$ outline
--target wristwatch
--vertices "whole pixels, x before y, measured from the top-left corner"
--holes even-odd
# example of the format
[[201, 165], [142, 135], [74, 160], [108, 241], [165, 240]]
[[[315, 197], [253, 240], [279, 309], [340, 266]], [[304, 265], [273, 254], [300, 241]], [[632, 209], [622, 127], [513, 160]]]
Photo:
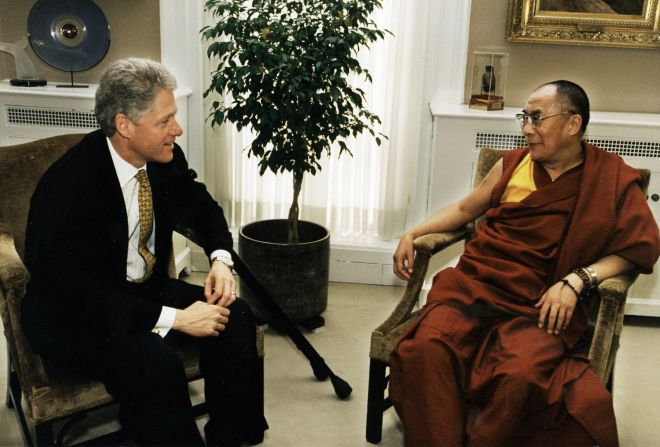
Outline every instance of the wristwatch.
[[217, 254], [211, 258], [211, 262], [213, 262], [217, 260], [222, 262], [224, 264], [230, 269], [233, 269], [234, 265], [234, 263], [231, 257], [226, 255], [221, 254]]
[[592, 288], [596, 288], [598, 285], [598, 277], [596, 272], [594, 268], [590, 266], [584, 268], [587, 272], [589, 274], [591, 286]]

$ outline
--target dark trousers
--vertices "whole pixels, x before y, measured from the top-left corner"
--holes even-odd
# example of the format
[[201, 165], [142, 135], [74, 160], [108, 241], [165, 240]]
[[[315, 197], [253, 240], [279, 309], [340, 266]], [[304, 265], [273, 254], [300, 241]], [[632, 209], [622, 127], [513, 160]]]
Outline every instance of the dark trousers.
[[[111, 395], [119, 402], [121, 424], [132, 439], [141, 445], [203, 446], [204, 443], [195, 423], [183, 365], [175, 351], [177, 345], [199, 349], [201, 371], [205, 381], [205, 397], [209, 410], [209, 422], [206, 428], [207, 436], [220, 445], [239, 445], [247, 440], [260, 439], [267, 426], [259, 404], [261, 398], [255, 394], [261, 388], [258, 384], [255, 325], [249, 306], [238, 299], [230, 307], [231, 313], [225, 330], [217, 337], [196, 338], [171, 330], [164, 339], [160, 335], [147, 331], [134, 333], [120, 339], [81, 349], [58, 349], [46, 358], [89, 377], [102, 381]], [[203, 288], [175, 280], [168, 280], [162, 284], [126, 285], [134, 291], [173, 307], [184, 308], [196, 300], [203, 299]]]

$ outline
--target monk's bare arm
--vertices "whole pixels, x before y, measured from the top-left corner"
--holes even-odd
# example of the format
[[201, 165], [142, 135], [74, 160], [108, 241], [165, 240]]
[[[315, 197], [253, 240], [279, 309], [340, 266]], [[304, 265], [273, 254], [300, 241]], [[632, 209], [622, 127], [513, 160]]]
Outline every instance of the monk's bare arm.
[[[574, 293], [569, 286], [562, 282], [558, 282], [548, 289], [535, 306], [540, 308], [538, 327], [543, 327], [547, 319], [547, 329], [548, 333], [559, 334], [561, 329], [565, 329], [569, 326], [577, 301], [577, 294], [581, 294], [584, 289], [585, 285], [578, 275], [573, 272], [563, 278], [575, 289]], [[615, 255], [609, 255], [588, 266], [595, 270], [599, 282], [634, 269], [634, 264], [619, 256]]]
[[635, 265], [624, 258], [616, 255], [609, 255], [590, 265], [596, 272], [597, 276], [599, 282], [612, 277], [629, 271], [633, 269]]
[[501, 178], [503, 169], [503, 163], [501, 159], [493, 167], [480, 184], [466, 196], [460, 200], [444, 207], [430, 215], [426, 220], [408, 230], [401, 238], [393, 256], [394, 272], [400, 279], [409, 280], [414, 267], [414, 255], [413, 242], [415, 238], [428, 234], [454, 230], [462, 227], [482, 214], [489, 207], [493, 189], [495, 185]]

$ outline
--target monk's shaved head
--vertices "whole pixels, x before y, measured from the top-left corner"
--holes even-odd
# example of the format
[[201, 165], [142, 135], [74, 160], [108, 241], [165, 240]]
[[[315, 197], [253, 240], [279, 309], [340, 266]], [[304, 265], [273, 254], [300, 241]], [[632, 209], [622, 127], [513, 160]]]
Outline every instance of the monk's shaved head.
[[547, 86], [554, 86], [556, 89], [556, 95], [562, 107], [562, 111], [570, 111], [582, 116], [582, 123], [580, 131], [582, 135], [585, 133], [590, 117], [590, 106], [588, 97], [584, 89], [577, 84], [566, 80], [557, 80], [540, 85], [535, 91]]

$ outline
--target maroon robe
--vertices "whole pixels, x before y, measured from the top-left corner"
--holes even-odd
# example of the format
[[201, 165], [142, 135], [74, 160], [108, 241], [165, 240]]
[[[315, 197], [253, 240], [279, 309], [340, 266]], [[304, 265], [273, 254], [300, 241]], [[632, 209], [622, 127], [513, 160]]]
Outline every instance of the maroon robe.
[[638, 172], [624, 164], [619, 157], [585, 143], [585, 162], [552, 182], [539, 164], [535, 164], [534, 175], [537, 190], [518, 203], [500, 203], [500, 199], [515, 168], [527, 152], [526, 148], [505, 153], [502, 179], [494, 187], [490, 207], [456, 267], [446, 269], [437, 274], [420, 317], [404, 335], [392, 356], [390, 394], [404, 425], [407, 446], [587, 445], [616, 446], [618, 442], [611, 397], [590, 367], [580, 342], [586, 328], [586, 307], [578, 305], [568, 328], [558, 338], [537, 327], [539, 310], [534, 305], [546, 289], [574, 268], [588, 265], [607, 255], [616, 254], [632, 262], [643, 272], [650, 272], [657, 259], [660, 248], [658, 229], [640, 188]]

